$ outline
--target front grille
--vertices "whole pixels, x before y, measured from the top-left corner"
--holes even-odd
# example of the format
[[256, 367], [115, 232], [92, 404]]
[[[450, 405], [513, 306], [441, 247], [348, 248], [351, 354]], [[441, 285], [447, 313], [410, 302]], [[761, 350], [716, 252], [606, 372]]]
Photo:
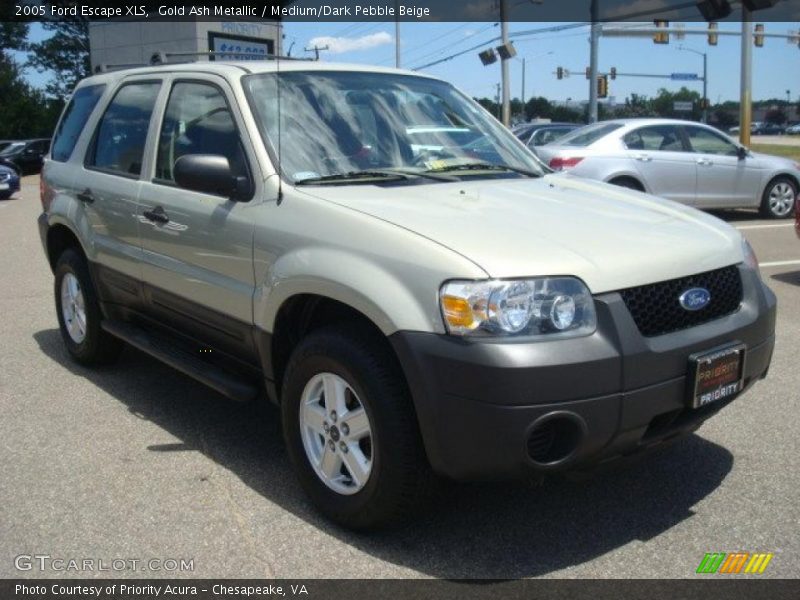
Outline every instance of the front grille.
[[[739, 309], [743, 295], [741, 277], [737, 266], [730, 266], [724, 268], [677, 279], [622, 290], [620, 293], [641, 334], [646, 337], [652, 337], [696, 326], [732, 313]], [[679, 304], [679, 297], [684, 291], [696, 287], [704, 288], [710, 292], [710, 301], [707, 306], [697, 311], [687, 311]]]

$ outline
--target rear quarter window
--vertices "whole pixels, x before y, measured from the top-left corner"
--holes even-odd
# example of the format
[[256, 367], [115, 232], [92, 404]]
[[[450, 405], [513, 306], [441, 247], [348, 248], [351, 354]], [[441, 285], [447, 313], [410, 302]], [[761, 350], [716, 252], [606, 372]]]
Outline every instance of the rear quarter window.
[[70, 157], [80, 135], [105, 88], [105, 85], [83, 86], [76, 90], [69, 102], [57, 127], [52, 142], [52, 159], [61, 162], [66, 162]]

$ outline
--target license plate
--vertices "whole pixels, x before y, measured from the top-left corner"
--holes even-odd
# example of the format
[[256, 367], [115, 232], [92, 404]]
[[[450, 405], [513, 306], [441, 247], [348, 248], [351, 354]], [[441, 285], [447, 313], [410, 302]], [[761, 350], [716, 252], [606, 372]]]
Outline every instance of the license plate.
[[691, 356], [689, 360], [689, 371], [692, 391], [690, 400], [693, 408], [699, 408], [712, 403], [732, 398], [742, 390], [746, 348], [745, 344], [735, 344]]
[[5, 191], [3, 190], [8, 190], [9, 188], [10, 187], [8, 183], [0, 183], [0, 190]]

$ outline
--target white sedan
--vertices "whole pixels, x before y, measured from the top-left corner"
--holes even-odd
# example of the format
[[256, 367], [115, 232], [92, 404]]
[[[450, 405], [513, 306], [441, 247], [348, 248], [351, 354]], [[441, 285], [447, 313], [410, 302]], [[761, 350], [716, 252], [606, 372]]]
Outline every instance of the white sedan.
[[737, 208], [759, 208], [764, 216], [770, 218], [791, 217], [800, 186], [800, 164], [789, 159], [752, 152], [714, 128], [695, 122], [666, 119], [631, 119], [604, 121], [584, 127], [537, 149], [540, 158], [555, 170], [569, 170], [574, 175], [598, 180], [646, 192], [702, 209]]

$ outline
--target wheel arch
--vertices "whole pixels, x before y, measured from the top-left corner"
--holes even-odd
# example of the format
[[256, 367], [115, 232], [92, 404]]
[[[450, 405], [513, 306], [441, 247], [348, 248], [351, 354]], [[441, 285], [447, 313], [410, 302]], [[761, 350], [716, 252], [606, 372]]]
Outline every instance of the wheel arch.
[[56, 263], [63, 252], [68, 248], [74, 248], [86, 259], [87, 255], [83, 247], [77, 234], [68, 226], [61, 222], [56, 222], [48, 226], [46, 238], [46, 253], [51, 270], [55, 270]]
[[650, 193], [647, 185], [643, 180], [641, 174], [627, 171], [613, 173], [613, 174], [604, 179], [604, 182], [612, 185], [616, 185], [612, 182], [620, 180], [631, 180], [640, 186], [643, 192]]

